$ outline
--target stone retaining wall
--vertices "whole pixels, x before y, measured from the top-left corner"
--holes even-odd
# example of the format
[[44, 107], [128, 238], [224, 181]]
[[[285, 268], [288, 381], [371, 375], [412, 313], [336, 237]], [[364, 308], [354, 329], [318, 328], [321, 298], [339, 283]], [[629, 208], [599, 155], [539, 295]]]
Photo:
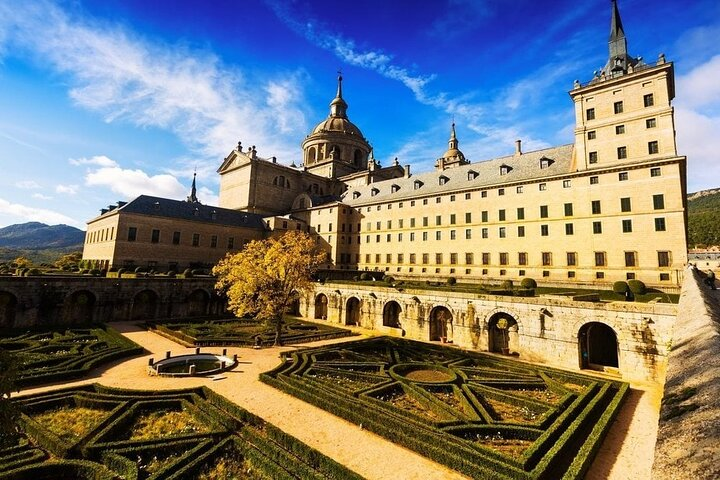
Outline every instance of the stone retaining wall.
[[712, 291], [702, 282], [704, 275], [700, 272], [686, 273], [679, 305], [679, 314], [674, 329], [672, 348], [669, 354], [667, 375], [662, 403], [652, 476], [654, 480], [713, 479], [720, 478], [720, 290]]

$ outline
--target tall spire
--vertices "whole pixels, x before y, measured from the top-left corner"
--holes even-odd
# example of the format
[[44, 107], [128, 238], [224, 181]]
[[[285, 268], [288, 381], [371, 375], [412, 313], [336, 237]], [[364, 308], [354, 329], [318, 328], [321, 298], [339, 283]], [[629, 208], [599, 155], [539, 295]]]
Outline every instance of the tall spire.
[[456, 136], [455, 125], [454, 120], [451, 126], [451, 133], [450, 138], [448, 143], [449, 145], [449, 149], [458, 149], [458, 141]]
[[346, 113], [348, 106], [342, 97], [342, 77], [341, 72], [338, 72], [338, 84], [336, 96], [333, 100], [330, 105], [330, 116], [333, 117], [347, 118], [347, 113]]
[[187, 202], [192, 203], [199, 203], [196, 193], [197, 193], [196, 186], [196, 172], [194, 172], [193, 176], [193, 180], [191, 186], [191, 192], [190, 196], [187, 197]]
[[609, 58], [607, 63], [602, 72], [607, 76], [615, 76], [627, 73], [628, 67], [633, 66], [637, 63], [637, 60], [628, 55], [627, 42], [616, 0], [612, 0], [611, 25], [609, 40]]

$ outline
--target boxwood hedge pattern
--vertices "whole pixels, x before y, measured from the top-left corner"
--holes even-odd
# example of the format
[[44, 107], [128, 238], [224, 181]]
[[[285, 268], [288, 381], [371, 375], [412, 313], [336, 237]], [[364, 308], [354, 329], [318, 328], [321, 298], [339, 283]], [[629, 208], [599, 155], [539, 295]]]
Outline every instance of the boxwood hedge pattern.
[[[199, 319], [189, 322], [147, 322], [148, 328], [175, 341], [187, 346], [238, 346], [273, 345], [275, 338], [274, 328], [259, 320], [248, 318], [232, 318], [230, 319]], [[345, 329], [285, 317], [281, 336], [284, 345], [310, 342], [354, 335], [352, 331]]]
[[[169, 391], [139, 391], [110, 388], [95, 384], [20, 398], [16, 402], [21, 412], [19, 423], [25, 435], [16, 446], [0, 451], [0, 478], [41, 480], [62, 478], [85, 479], [125, 479], [129, 480], [207, 478], [338, 479], [360, 480], [361, 477], [289, 435], [204, 387]], [[69, 411], [75, 408], [83, 408], [103, 412], [88, 423], [86, 430], [76, 435], [58, 434], [46, 416]], [[186, 429], [183, 424], [168, 430], [168, 419], [163, 423], [164, 429], [152, 438], [140, 440], [131, 434], [135, 426], [149, 418], [161, 419], [170, 412], [182, 412], [190, 424], [202, 428]]]
[[92, 368], [114, 360], [143, 353], [143, 348], [120, 334], [112, 328], [102, 325], [92, 325], [85, 328], [52, 327], [29, 330], [7, 330], [0, 332], [0, 348], [11, 352], [18, 362], [19, 374], [16, 384], [18, 388], [84, 376]]
[[626, 384], [456, 349], [393, 338], [382, 337], [295, 352], [274, 370], [261, 375], [264, 382], [357, 424], [440, 463], [475, 478], [512, 479], [579, 479], [583, 477], [622, 403], [629, 388]]

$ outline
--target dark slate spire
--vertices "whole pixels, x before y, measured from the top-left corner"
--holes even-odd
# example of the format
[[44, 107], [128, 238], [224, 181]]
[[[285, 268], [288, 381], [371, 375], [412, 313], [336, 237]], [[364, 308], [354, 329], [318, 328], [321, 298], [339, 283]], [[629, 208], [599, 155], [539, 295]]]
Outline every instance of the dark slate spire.
[[346, 113], [348, 105], [347, 104], [342, 97], [342, 81], [343, 79], [341, 74], [339, 74], [338, 79], [338, 84], [336, 96], [333, 100], [330, 105], [330, 116], [333, 117], [347, 118], [347, 113]]
[[187, 202], [192, 203], [200, 203], [196, 195], [197, 190], [196, 189], [196, 172], [194, 172], [193, 179], [191, 187], [191, 192], [190, 196], [187, 197]]
[[628, 55], [627, 42], [616, 0], [612, 0], [611, 25], [609, 40], [609, 58], [607, 63], [602, 72], [605, 76], [615, 76], [627, 73], [629, 67], [637, 64], [637, 60]]

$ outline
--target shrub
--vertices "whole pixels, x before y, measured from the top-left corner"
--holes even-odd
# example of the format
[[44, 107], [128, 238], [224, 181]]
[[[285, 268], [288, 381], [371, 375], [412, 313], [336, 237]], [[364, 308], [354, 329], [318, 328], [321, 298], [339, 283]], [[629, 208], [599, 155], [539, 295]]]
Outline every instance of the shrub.
[[630, 290], [633, 294], [638, 295], [642, 295], [647, 292], [646, 285], [642, 281], [634, 279], [630, 279], [627, 283]]
[[167, 277], [172, 278], [176, 277], [176, 271], [174, 270], [169, 270], [167, 273]]
[[192, 274], [195, 276], [202, 275], [206, 275], [206, 272], [202, 269], [198, 269], [200, 268], [192, 270]]
[[96, 276], [96, 277], [101, 275], [101, 271], [98, 269], [93, 269], [89, 272], [91, 276]]
[[394, 283], [395, 280], [394, 277], [390, 276], [385, 276], [384, 279], [385, 282], [389, 284]]
[[140, 266], [136, 267], [135, 270], [134, 270], [136, 274], [143, 273], [146, 271], [144, 267]]
[[184, 270], [183, 275], [186, 278], [192, 278], [193, 276], [193, 271], [189, 268], [188, 268]]
[[360, 280], [359, 276], [353, 276], [353, 281], [358, 282]]
[[504, 280], [501, 284], [501, 289], [504, 290], [512, 290], [513, 288], [513, 281], [511, 280]]
[[126, 272], [127, 271], [123, 268], [120, 268], [117, 270], [118, 276], [119, 279], [122, 275], [122, 274]]
[[446, 282], [447, 282], [448, 285], [454, 285], [458, 282], [457, 281], [455, 277], [449, 277]]
[[85, 275], [89, 273], [89, 270], [87, 269], [82, 269], [80, 272], [81, 275]]
[[360, 275], [360, 280], [363, 281], [370, 281], [372, 278], [370, 274], [366, 272], [365, 272]]
[[613, 285], [613, 291], [614, 293], [623, 295], [629, 290], [629, 286], [627, 282], [623, 281], [615, 281]]
[[527, 278], [522, 278], [521, 284], [520, 284], [522, 288], [527, 289], [533, 289], [537, 288], [537, 283], [534, 279], [525, 277]]
[[26, 276], [37, 276], [41, 274], [40, 270], [36, 268], [33, 268], [28, 270]]

